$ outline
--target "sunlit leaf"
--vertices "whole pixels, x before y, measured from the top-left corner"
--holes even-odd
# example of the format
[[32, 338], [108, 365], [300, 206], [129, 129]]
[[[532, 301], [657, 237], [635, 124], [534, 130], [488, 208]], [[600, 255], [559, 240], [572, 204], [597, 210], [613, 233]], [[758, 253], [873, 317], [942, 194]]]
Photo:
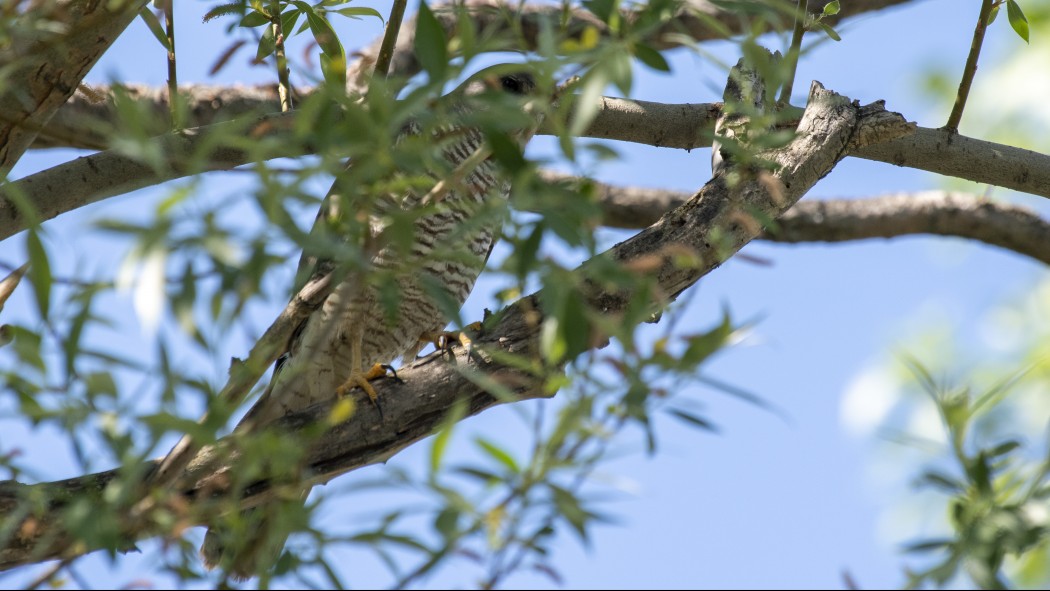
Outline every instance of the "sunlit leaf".
[[1027, 19], [1020, 7], [1015, 0], [1007, 0], [1007, 15], [1011, 26], [1014, 30], [1026, 43], [1030, 43], [1029, 36], [1029, 27]]

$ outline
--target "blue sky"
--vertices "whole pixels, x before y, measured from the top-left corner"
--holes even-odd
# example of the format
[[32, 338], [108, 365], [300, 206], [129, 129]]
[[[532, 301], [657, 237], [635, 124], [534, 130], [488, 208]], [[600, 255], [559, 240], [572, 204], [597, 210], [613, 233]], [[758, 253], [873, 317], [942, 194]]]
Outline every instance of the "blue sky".
[[[704, 367], [706, 374], [756, 393], [781, 410], [783, 417], [710, 390], [690, 387], [678, 395], [703, 405], [704, 415], [720, 426], [720, 435], [702, 433], [665, 418], [658, 421], [660, 452], [649, 458], [639, 437], [628, 437], [617, 446], [618, 458], [600, 471], [624, 490], [605, 509], [619, 524], [596, 527], [588, 550], [569, 532], [559, 535], [554, 563], [570, 587], [633, 588], [841, 587], [844, 569], [865, 589], [901, 585], [900, 531], [888, 530], [882, 518], [897, 498], [885, 496], [870, 466], [874, 442], [851, 432], [842, 421], [842, 396], [864, 371], [884, 364], [890, 352], [903, 350], [928, 327], [947, 324], [956, 329], [960, 348], [980, 346], [979, 320], [991, 307], [1047, 277], [1046, 270], [1035, 262], [987, 246], [943, 238], [907, 238], [823, 246], [749, 245], [744, 252], [771, 261], [768, 267], [733, 259], [700, 282], [684, 314], [694, 331], [711, 326], [727, 306], [737, 319], [760, 319], [748, 338]], [[943, 126], [948, 110], [936, 111], [920, 89], [927, 67], [948, 65], [952, 79], [961, 72], [979, 2], [927, 0], [852, 21], [841, 29], [842, 43], [823, 43], [802, 59], [796, 86], [796, 105], [812, 79], [863, 103], [885, 98], [888, 107], [927, 127]], [[78, 211], [46, 225], [53, 258], [76, 255], [57, 269], [87, 268], [112, 273], [128, 247], [110, 237], [79, 234], [94, 219], [108, 215], [147, 216], [165, 192], [145, 190]], [[681, 151], [617, 144], [624, 160], [596, 169], [596, 177], [609, 182], [693, 191], [709, 175], [709, 150]], [[206, 72], [225, 43], [220, 24], [199, 25], [206, 3], [178, 5], [180, 80], [219, 83], [270, 82], [270, 69], [248, 69], [240, 58], [214, 79]], [[667, 54], [675, 72], [670, 77], [636, 66], [635, 98], [667, 102], [719, 101], [725, 71], [681, 49]], [[860, 197], [943, 186], [936, 175], [848, 158], [805, 198]], [[165, 80], [163, 50], [138, 21], [89, 75], [89, 81], [126, 80], [162, 85]], [[0, 418], [1, 448], [23, 447], [48, 479], [74, 476], [67, 446], [54, 444], [54, 434]], [[1047, 42], [1037, 37], [1026, 47], [1002, 21], [991, 27], [974, 96], [994, 96], [995, 72], [1018, 52], [1047, 52]], [[92, 584], [120, 586], [144, 578], [163, 588], [168, 582], [152, 575], [149, 551], [121, 558], [112, 568], [105, 557], [87, 557], [77, 567]], [[499, 408], [464, 422], [456, 437], [466, 443], [475, 433], [503, 439], [511, 449], [523, 449], [527, 441], [514, 409]], [[350, 527], [388, 499], [356, 493], [331, 500], [319, 519]], [[337, 554], [346, 581], [358, 588], [387, 583], [385, 570], [370, 554], [352, 551]], [[492, 307], [494, 282], [481, 280], [463, 312], [466, 318], [480, 317], [483, 307]], [[61, 162], [71, 151], [27, 154], [16, 170], [15, 177]], [[426, 587], [470, 586], [477, 576], [468, 569], [452, 568], [426, 581]], [[127, 351], [152, 350], [149, 339], [129, 317], [119, 337]], [[395, 457], [390, 464], [410, 471], [425, 466], [429, 445], [424, 442]], [[378, 24], [368, 20], [342, 29], [347, 49], [379, 34]], [[382, 478], [384, 467], [371, 467], [340, 478], [321, 492], [331, 495], [364, 479]], [[971, 104], [960, 130], [981, 137], [990, 116]], [[232, 175], [211, 175], [201, 187], [217, 196], [237, 191]], [[0, 244], [0, 260], [14, 264], [25, 256], [22, 237]], [[737, 60], [732, 43], [710, 43], [703, 47], [728, 64]], [[511, 578], [509, 586], [548, 588], [551, 583], [534, 573]], [[283, 304], [277, 294], [266, 309], [253, 310], [260, 331]], [[236, 343], [208, 369], [218, 380], [229, 356], [242, 354]], [[31, 315], [25, 297], [5, 307], [5, 316]], [[602, 229], [601, 240], [610, 246], [630, 233]], [[1046, 213], [1045, 199], [1008, 196]], [[530, 149], [536, 154], [550, 153], [550, 139], [539, 138]], [[130, 296], [113, 297], [112, 305], [129, 307]], [[385, 13], [389, 4], [364, 2]], [[21, 573], [0, 583], [17, 586]], [[1045, 153], [1050, 145], [1022, 145]]]

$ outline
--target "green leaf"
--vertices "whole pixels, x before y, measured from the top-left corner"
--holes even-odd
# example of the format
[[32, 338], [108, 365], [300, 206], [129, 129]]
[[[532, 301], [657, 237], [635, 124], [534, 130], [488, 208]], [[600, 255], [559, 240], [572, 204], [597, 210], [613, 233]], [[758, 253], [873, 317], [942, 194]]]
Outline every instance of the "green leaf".
[[724, 347], [733, 332], [732, 322], [728, 312], [723, 312], [722, 322], [712, 330], [698, 335], [688, 337], [685, 339], [689, 344], [686, 350], [681, 357], [681, 362], [685, 367], [694, 368], [703, 362], [709, 357]]
[[559, 320], [555, 317], [548, 317], [544, 321], [541, 331], [540, 342], [541, 351], [545, 359], [552, 363], [557, 363], [561, 361], [567, 352], [567, 346], [563, 337], [563, 331], [559, 330]]
[[999, 13], [1000, 5], [995, 5], [991, 10], [988, 17], [986, 22], [986, 26], [991, 25], [996, 19]]
[[26, 244], [30, 266], [28, 272], [28, 276], [33, 287], [36, 298], [39, 313], [43, 319], [48, 319], [52, 279], [51, 270], [47, 254], [36, 230], [31, 228], [27, 235]]
[[442, 424], [438, 430], [431, 448], [430, 461], [430, 466], [432, 474], [436, 474], [439, 470], [446, 450], [455, 426], [466, 414], [466, 405], [463, 399], [458, 399], [449, 412]]
[[823, 22], [817, 21], [816, 25], [822, 29], [829, 37], [835, 41], [840, 41], [842, 40], [838, 33], [830, 26]]
[[1007, 14], [1011, 26], [1020, 37], [1027, 43], [1029, 43], [1029, 27], [1027, 19], [1019, 6], [1015, 0], [1007, 0]]
[[822, 16], [832, 16], [838, 14], [840, 11], [840, 4], [839, 0], [834, 0], [825, 5], [822, 12]]
[[144, 7], [140, 12], [139, 15], [146, 24], [155, 37], [165, 49], [169, 52], [173, 50], [164, 28], [155, 14], [147, 8]]
[[636, 58], [647, 66], [655, 70], [663, 72], [671, 72], [670, 66], [661, 53], [650, 46], [638, 42], [634, 47], [634, 54]]
[[508, 469], [511, 473], [516, 474], [520, 472], [520, 468], [515, 460], [508, 452], [489, 440], [481, 437], [476, 437], [475, 442], [485, 453]]
[[1008, 440], [997, 445], [987, 452], [988, 456], [992, 458], [1008, 454], [1016, 449], [1020, 448], [1022, 444], [1017, 440]]
[[244, 16], [239, 23], [239, 26], [248, 28], [252, 28], [270, 23], [270, 18], [265, 14], [258, 12], [251, 12]]
[[417, 26], [414, 41], [414, 51], [419, 61], [431, 80], [442, 80], [448, 65], [447, 40], [445, 32], [429, 7], [425, 2], [421, 2], [417, 18]]
[[381, 13], [374, 9], [369, 7], [350, 7], [339, 9], [326, 11], [330, 13], [334, 12], [347, 17], [357, 19], [360, 17], [371, 16], [377, 18], [385, 24], [385, 20]]
[[571, 492], [565, 489], [552, 484], [547, 484], [553, 494], [555, 504], [562, 517], [566, 519], [576, 532], [583, 542], [588, 542], [588, 537], [586, 527], [591, 516], [584, 510], [577, 497]]
[[295, 33], [292, 32], [299, 18], [302, 14], [302, 12], [296, 8], [291, 8], [282, 14], [281, 28], [286, 38], [293, 36]]
[[916, 484], [920, 486], [930, 486], [949, 493], [957, 493], [962, 491], [966, 488], [964, 484], [953, 478], [934, 471], [927, 471], [922, 474]]
[[570, 125], [569, 136], [579, 136], [590, 125], [601, 106], [601, 98], [609, 79], [605, 69], [600, 67], [596, 67], [584, 76], [579, 95], [574, 104], [575, 110]]
[[906, 552], [915, 553], [921, 553], [950, 548], [954, 542], [951, 538], [945, 538], [943, 539], [936, 539], [924, 540], [905, 545], [902, 549]]
[[276, 39], [275, 39], [272, 27], [268, 27], [263, 30], [260, 40], [255, 60], [260, 62], [270, 55], [273, 54], [276, 48]]
[[312, 12], [305, 12], [307, 17], [310, 29], [323, 53], [331, 57], [340, 56], [344, 55], [344, 51], [341, 43], [331, 24], [324, 18]]

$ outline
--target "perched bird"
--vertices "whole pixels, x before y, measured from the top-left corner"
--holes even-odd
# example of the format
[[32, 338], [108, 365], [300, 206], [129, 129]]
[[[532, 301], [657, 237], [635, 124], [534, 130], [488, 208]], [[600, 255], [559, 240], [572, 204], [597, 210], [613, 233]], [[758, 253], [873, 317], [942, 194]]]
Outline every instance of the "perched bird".
[[[477, 215], [489, 200], [509, 197], [510, 183], [501, 178], [481, 130], [458, 122], [485, 105], [479, 95], [495, 92], [509, 93], [529, 112], [525, 99], [536, 87], [531, 74], [520, 73], [470, 82], [451, 108], [452, 120], [427, 133], [416, 122], [407, 123], [397, 141], [427, 137], [438, 147], [447, 170], [433, 189], [374, 199], [364, 243], [371, 273], [384, 274], [397, 287], [394, 307], [374, 282], [365, 282], [361, 273], [350, 272], [336, 286], [320, 308], [298, 327], [286, 353], [278, 360], [270, 386], [237, 427], [238, 432], [250, 431], [320, 402], [332, 400], [356, 386], [365, 390], [379, 409], [377, 394], [368, 380], [377, 376], [374, 369], [399, 357], [409, 361], [450, 322], [438, 303], [428, 294], [424, 281], [438, 282], [458, 306], [466, 300], [500, 233], [501, 217]], [[271, 524], [273, 507], [262, 506], [244, 511], [246, 525], [235, 532], [212, 526], [200, 551], [208, 568], [220, 566], [238, 578], [246, 578], [266, 570], [277, 558], [287, 537], [287, 527]], [[379, 244], [369, 256], [367, 244], [384, 230], [391, 214], [415, 214], [410, 244]], [[337, 216], [341, 201], [337, 196], [338, 181], [322, 205], [315, 231], [325, 222], [325, 216]], [[323, 272], [333, 264], [304, 254], [300, 266]], [[511, 134], [523, 146], [533, 136], [534, 125]], [[309, 491], [308, 487], [300, 493], [303, 503]]]

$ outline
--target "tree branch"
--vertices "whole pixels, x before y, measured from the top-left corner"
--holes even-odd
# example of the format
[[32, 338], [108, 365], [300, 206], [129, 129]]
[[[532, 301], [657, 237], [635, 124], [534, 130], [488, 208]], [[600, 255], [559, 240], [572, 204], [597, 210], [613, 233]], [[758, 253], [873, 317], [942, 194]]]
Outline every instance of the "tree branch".
[[[491, 37], [515, 35], [515, 50], [535, 50], [543, 27], [552, 26], [554, 30], [565, 30], [573, 39], [590, 26], [605, 36], [607, 26], [593, 14], [583, 9], [575, 9], [566, 14], [561, 5], [526, 4], [510, 8], [504, 0], [468, 0], [430, 6], [448, 36], [455, 34], [458, 24], [457, 8], [462, 7], [468, 11], [476, 29]], [[662, 26], [650, 31], [642, 41], [659, 50], [681, 47], [684, 37], [696, 41], [710, 41], [753, 32], [752, 24], [735, 10], [726, 10], [707, 0], [684, 0], [677, 13]], [[391, 71], [405, 78], [415, 75], [421, 68], [413, 52], [415, 22], [415, 18], [403, 29], [394, 47], [391, 62]], [[840, 13], [826, 20], [830, 25], [854, 16], [916, 1], [911, 0], [853, 0], [843, 3]], [[379, 52], [381, 41], [377, 40], [362, 53], [364, 57], [350, 68], [347, 81], [353, 90], [361, 91], [365, 88], [371, 66]], [[788, 11], [781, 23], [762, 21], [761, 26], [767, 31], [789, 29], [793, 13]], [[621, 12], [625, 21], [634, 22], [638, 16], [636, 11], [626, 10]], [[829, 0], [814, 1], [814, 11], [821, 9]]]
[[[39, 37], [17, 40], [0, 54], [0, 62], [5, 64], [2, 80], [5, 91], [0, 96], [0, 176], [6, 175], [33, 141], [34, 137], [73, 93], [89, 70], [137, 15], [148, 0], [126, 0], [122, 2], [102, 2], [91, 0], [59, 0], [52, 3], [44, 3], [18, 16], [8, 25], [9, 30]], [[32, 33], [38, 30], [63, 31], [54, 33]], [[39, 25], [46, 21], [46, 28]], [[36, 23], [19, 22], [31, 20]]]
[[[864, 199], [802, 200], [777, 220], [778, 231], [767, 231], [757, 239], [788, 243], [819, 242], [841, 242], [874, 238], [891, 238], [909, 235], [924, 234], [964, 238], [1003, 248], [1050, 265], [1050, 223], [1028, 208], [990, 201], [969, 193], [942, 191], [925, 191], [914, 193], [894, 193]], [[685, 203], [691, 197], [686, 193], [666, 190], [616, 186], [557, 173], [544, 172], [543, 177], [550, 182], [578, 183], [585, 182], [594, 186], [603, 214], [603, 224], [610, 227], [640, 229], [655, 223], [665, 214]]]
[[[861, 108], [815, 84], [797, 136], [787, 147], [761, 155], [781, 165], [776, 174], [762, 173], [744, 179], [730, 190], [722, 175], [713, 179], [687, 202], [644, 231], [596, 258], [644, 265], [664, 296], [651, 301], [654, 312], [763, 231], [753, 216], [774, 218], [790, 207], [843, 157], [851, 141], [879, 141], [908, 131], [910, 127], [899, 115], [888, 113], [878, 105]], [[381, 420], [361, 396], [358, 400], [360, 412], [353, 419], [331, 428], [314, 443], [309, 454], [310, 483], [320, 483], [353, 469], [382, 461], [431, 433], [456, 401], [465, 399], [472, 415], [501, 402], [479, 384], [497, 382], [520, 399], [543, 396], [535, 377], [500, 363], [486, 352], [496, 351], [536, 357], [543, 314], [538, 295], [533, 293], [506, 309], [474, 341], [476, 357], [457, 351], [455, 364], [436, 362], [442, 354], [433, 355], [402, 370], [403, 384], [383, 383], [385, 421]], [[78, 554], [97, 549], [71, 543], [72, 537], [62, 529], [62, 510], [71, 498], [90, 498], [106, 503], [105, 487], [118, 479], [116, 470], [57, 482], [28, 485], [12, 482], [0, 483], [0, 517], [19, 520], [10, 526], [11, 539], [0, 541], [0, 569]], [[189, 483], [170, 504], [169, 511], [186, 513], [184, 506], [209, 502], [231, 493], [225, 474], [237, 464], [236, 450], [206, 448], [188, 465], [180, 481]], [[590, 305], [607, 316], [620, 316], [627, 310], [633, 294], [625, 290], [613, 290], [592, 282], [586, 296]], [[281, 421], [281, 426], [294, 432], [328, 419], [331, 405], [320, 405]], [[128, 541], [158, 534], [165, 530], [145, 522], [119, 524]], [[245, 507], [263, 502], [271, 493], [271, 482], [259, 481], [242, 493]], [[597, 260], [592, 260], [575, 271], [585, 281]], [[692, 253], [694, 264], [686, 266], [676, 263], [683, 250]], [[606, 342], [599, 334], [590, 343]], [[192, 513], [205, 522], [207, 513]]]
[[[163, 153], [171, 159], [166, 168], [150, 167], [135, 158], [113, 151], [103, 152], [54, 167], [6, 185], [0, 195], [0, 241], [26, 228], [26, 219], [15, 203], [20, 198], [36, 207], [41, 222], [102, 199], [191, 174], [216, 170], [227, 170], [249, 162], [273, 158], [298, 156], [308, 152], [310, 147], [292, 136], [294, 112], [206, 126], [154, 138], [157, 148], [143, 149], [141, 153]], [[908, 135], [851, 149], [850, 155], [1012, 189], [1050, 198], [1050, 155], [953, 134], [939, 129], [916, 127]], [[721, 109], [721, 103], [668, 104], [603, 97], [597, 116], [584, 136], [690, 150], [706, 147]], [[230, 108], [251, 112], [257, 100], [269, 92], [258, 88], [242, 94], [236, 92]], [[229, 148], [215, 143], [215, 138], [231, 138], [238, 125], [248, 129], [250, 141]], [[205, 101], [207, 96], [220, 102], [233, 97], [211, 87], [200, 87], [199, 92], [186, 92], [190, 100]], [[86, 110], [100, 108], [78, 99], [77, 109]], [[150, 92], [143, 86], [134, 91], [143, 96]], [[211, 152], [200, 153], [203, 145]], [[541, 134], [551, 131], [541, 128]]]

